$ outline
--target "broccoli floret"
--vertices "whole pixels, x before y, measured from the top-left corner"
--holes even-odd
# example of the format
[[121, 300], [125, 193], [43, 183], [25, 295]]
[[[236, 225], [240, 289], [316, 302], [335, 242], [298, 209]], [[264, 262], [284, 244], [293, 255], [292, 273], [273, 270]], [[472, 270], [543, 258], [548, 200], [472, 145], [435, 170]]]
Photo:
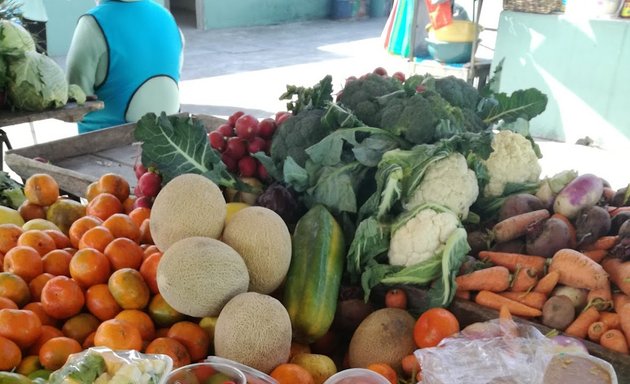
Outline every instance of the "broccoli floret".
[[370, 73], [356, 80], [351, 80], [345, 85], [340, 94], [337, 101], [343, 106], [352, 110], [359, 120], [369, 126], [380, 127], [380, 111], [382, 107], [377, 98], [402, 89], [402, 83], [397, 79]]
[[480, 99], [480, 96], [476, 88], [464, 80], [453, 76], [449, 76], [435, 79], [435, 91], [452, 105], [461, 108], [475, 110]]

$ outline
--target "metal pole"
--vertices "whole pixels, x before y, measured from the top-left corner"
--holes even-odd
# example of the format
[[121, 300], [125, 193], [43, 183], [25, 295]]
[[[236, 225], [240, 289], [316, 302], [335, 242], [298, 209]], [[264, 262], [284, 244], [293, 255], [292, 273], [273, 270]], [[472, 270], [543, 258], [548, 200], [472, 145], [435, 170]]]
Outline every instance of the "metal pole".
[[[470, 61], [470, 68], [468, 72], [468, 81], [473, 85], [475, 74], [475, 67], [476, 63], [475, 57], [478, 44], [478, 38], [476, 35], [473, 41], [471, 56]], [[482, 7], [483, 3], [483, 0], [473, 0], [473, 21], [476, 31], [479, 31], [479, 21]]]

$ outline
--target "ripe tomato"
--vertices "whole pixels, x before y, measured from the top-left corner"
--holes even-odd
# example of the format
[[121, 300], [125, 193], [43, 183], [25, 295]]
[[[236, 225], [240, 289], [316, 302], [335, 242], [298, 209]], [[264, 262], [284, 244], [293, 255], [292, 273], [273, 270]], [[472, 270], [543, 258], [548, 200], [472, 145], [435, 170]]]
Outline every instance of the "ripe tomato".
[[389, 308], [394, 308], [407, 309], [407, 296], [405, 290], [399, 289], [394, 288], [390, 289], [386, 292], [385, 299], [385, 306]]
[[414, 341], [419, 348], [432, 347], [438, 345], [441, 340], [454, 334], [460, 331], [459, 323], [455, 315], [446, 309], [442, 308], [431, 308], [420, 315], [415, 324], [414, 329]]

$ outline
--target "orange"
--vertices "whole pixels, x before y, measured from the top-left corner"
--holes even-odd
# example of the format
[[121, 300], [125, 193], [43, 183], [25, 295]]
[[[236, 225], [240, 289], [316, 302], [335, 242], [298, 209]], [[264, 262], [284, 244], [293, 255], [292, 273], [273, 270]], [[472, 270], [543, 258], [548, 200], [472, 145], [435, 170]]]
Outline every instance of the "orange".
[[296, 364], [290, 363], [282, 363], [275, 368], [271, 371], [270, 376], [278, 381], [279, 384], [291, 384], [295, 383], [308, 384], [314, 384], [314, 379], [312, 375], [304, 368]]
[[38, 301], [34, 301], [25, 305], [22, 309], [31, 311], [36, 314], [39, 318], [42, 326], [46, 325], [55, 326], [57, 325], [57, 320], [51, 317], [44, 311], [42, 303]]
[[165, 301], [161, 294], [158, 293], [153, 296], [149, 304], [147, 311], [153, 320], [157, 327], [168, 327], [172, 326], [176, 322], [184, 320], [185, 316], [174, 309]]
[[13, 309], [18, 309], [18, 308], [17, 304], [10, 299], [5, 297], [0, 296], [0, 309], [6, 308]]
[[86, 209], [86, 214], [100, 218], [101, 220], [105, 220], [112, 215], [116, 213], [123, 213], [123, 208], [122, 203], [117, 197], [112, 194], [108, 193], [98, 193], [92, 200], [88, 202]]
[[92, 248], [84, 248], [78, 250], [73, 256], [70, 262], [69, 268], [71, 277], [83, 288], [87, 288], [93, 285], [107, 282], [110, 276], [111, 270], [110, 262], [104, 254], [96, 249]]
[[78, 249], [89, 248], [93, 248], [101, 252], [105, 251], [105, 247], [114, 239], [114, 237], [109, 229], [102, 225], [99, 225], [94, 227], [87, 230], [82, 236], [79, 241], [78, 245]]
[[11, 223], [4, 223], [0, 225], [0, 253], [4, 254], [17, 245], [17, 241], [19, 237], [23, 232], [23, 229], [19, 226], [15, 224]]
[[94, 199], [94, 197], [98, 195], [101, 191], [99, 189], [99, 185], [98, 181], [93, 181], [95, 182], [90, 183], [86, 189], [86, 198], [88, 202]]
[[42, 273], [43, 273], [43, 263], [40, 254], [33, 248], [29, 246], [22, 246], [18, 245], [5, 254], [3, 264], [4, 271], [13, 273], [19, 276], [28, 283], [34, 278]]
[[47, 282], [42, 291], [41, 296], [41, 302], [46, 313], [50, 316], [56, 319], [66, 319], [79, 313], [83, 307], [85, 302], [84, 294], [79, 284], [74, 280], [65, 276], [56, 276]]
[[367, 366], [367, 369], [371, 370], [378, 373], [383, 376], [392, 384], [398, 384], [398, 376], [396, 372], [391, 365], [384, 363], [372, 363]]
[[50, 236], [53, 240], [57, 249], [61, 249], [72, 246], [71, 245], [70, 240], [68, 236], [64, 233], [59, 230], [53, 229], [45, 229], [44, 232]]
[[96, 333], [95, 331], [91, 333], [85, 338], [85, 339], [82, 344], [82, 348], [84, 349], [88, 349], [89, 348], [94, 347], [94, 338]]
[[132, 240], [137, 243], [139, 242], [140, 238], [140, 231], [139, 227], [127, 214], [121, 213], [116, 213], [111, 216], [104, 221], [103, 225], [110, 230], [114, 237], [117, 238], [124, 237]]
[[30, 291], [27, 282], [19, 276], [11, 272], [0, 272], [0, 297], [4, 297], [9, 299], [16, 303], [18, 307], [21, 307], [30, 301]]
[[27, 200], [25, 200], [17, 209], [20, 214], [25, 221], [29, 221], [33, 219], [46, 219], [46, 212], [45, 207], [41, 206], [42, 205], [35, 204]]
[[157, 268], [160, 260], [162, 256], [161, 252], [157, 251], [145, 258], [140, 267], [139, 271], [143, 277], [153, 295], [159, 293], [157, 282]]
[[114, 318], [122, 309], [115, 300], [108, 288], [107, 284], [98, 284], [90, 287], [86, 292], [86, 305], [89, 312], [102, 321], [108, 320]]
[[2, 309], [0, 312], [0, 335], [8, 338], [15, 342], [20, 348], [25, 348], [36, 342], [40, 335], [42, 325], [38, 316], [33, 312], [28, 310], [12, 309]]
[[146, 207], [137, 207], [130, 211], [128, 215], [129, 217], [136, 225], [138, 228], [142, 224], [145, 219], [149, 219], [150, 215], [151, 209]]
[[208, 356], [210, 344], [210, 338], [208, 334], [199, 324], [188, 321], [183, 321], [175, 323], [171, 326], [166, 336], [177, 340], [184, 345], [189, 353], [192, 362], [196, 362], [200, 361]]
[[132, 309], [127, 309], [122, 311], [115, 316], [115, 319], [129, 323], [135, 327], [140, 331], [141, 336], [144, 341], [152, 341], [155, 337], [155, 326], [151, 318], [147, 313], [140, 310]]
[[42, 273], [33, 279], [28, 283], [31, 296], [31, 300], [39, 301], [41, 297], [41, 292], [44, 286], [54, 275], [47, 273]]
[[156, 245], [152, 244], [141, 244], [142, 249], [143, 247], [144, 253], [144, 257], [145, 259], [153, 253], [158, 252], [160, 252], [159, 248]]
[[56, 244], [52, 237], [42, 230], [35, 229], [31, 229], [23, 232], [18, 239], [17, 245], [28, 246], [32, 247], [38, 252], [41, 257], [50, 251], [56, 249]]
[[102, 193], [108, 193], [114, 195], [121, 202], [125, 201], [129, 197], [130, 193], [130, 186], [126, 179], [119, 174], [111, 173], [106, 173], [101, 176], [98, 181], [98, 190]]
[[69, 229], [68, 234], [71, 244], [74, 248], [78, 248], [79, 242], [84, 233], [91, 228], [102, 224], [103, 220], [97, 217], [93, 216], [83, 216], [72, 223]]
[[172, 358], [173, 362], [173, 369], [175, 369], [191, 363], [191, 359], [186, 347], [177, 340], [167, 337], [158, 337], [149, 343], [145, 349], [145, 353], [152, 354], [165, 354]]
[[150, 221], [149, 219], [145, 219], [141, 225], [140, 227], [141, 239], [140, 238], [141, 243], [149, 244], [153, 244], [154, 242], [152, 238], [152, 236], [150, 228]]
[[108, 288], [114, 298], [121, 308], [126, 309], [141, 309], [146, 307], [149, 302], [150, 296], [150, 291], [140, 272], [131, 268], [123, 268], [117, 270], [112, 273], [108, 281]]
[[413, 332], [414, 341], [419, 348], [434, 347], [438, 345], [441, 340], [456, 333], [460, 330], [459, 322], [453, 313], [444, 308], [436, 307], [423, 312], [416, 321]]
[[29, 355], [38, 355], [41, 347], [45, 342], [55, 337], [59, 337], [63, 335], [62, 331], [57, 328], [53, 326], [47, 325], [42, 325], [41, 329], [41, 333], [39, 337], [35, 343], [29, 347], [26, 351]]
[[125, 268], [130, 268], [138, 270], [142, 265], [144, 253], [141, 247], [134, 241], [125, 237], [118, 237], [109, 243], [103, 252], [109, 260], [113, 270], [117, 270]]
[[405, 374], [409, 377], [413, 377], [421, 371], [420, 363], [414, 354], [410, 354], [405, 356], [402, 360], [402, 369]]
[[5, 337], [0, 336], [0, 371], [11, 371], [19, 365], [22, 358], [22, 354], [20, 349], [16, 343]]
[[44, 368], [53, 371], [62, 367], [70, 355], [76, 353], [81, 352], [82, 350], [81, 344], [74, 339], [63, 336], [61, 337], [54, 337], [44, 343], [40, 348], [39, 355], [39, 359]]
[[137, 197], [133, 196], [130, 195], [129, 197], [122, 202], [123, 208], [123, 212], [126, 214], [130, 213], [134, 208]]
[[65, 337], [69, 337], [81, 343], [83, 343], [85, 339], [90, 333], [95, 332], [99, 324], [101, 323], [100, 320], [90, 313], [79, 313], [65, 321], [61, 329]]
[[94, 338], [94, 346], [104, 346], [116, 350], [135, 349], [133, 350], [141, 351], [142, 347], [142, 339], [140, 331], [134, 326], [127, 322], [115, 319], [110, 319], [101, 323], [97, 329]]
[[36, 173], [27, 178], [24, 184], [24, 194], [27, 200], [32, 203], [43, 206], [47, 206], [53, 204], [58, 199], [60, 191], [59, 190], [59, 185], [53, 177], [47, 174], [41, 173]]
[[70, 277], [69, 265], [73, 255], [65, 249], [56, 249], [49, 252], [42, 257], [43, 267], [44, 273], [49, 273], [55, 276], [62, 275]]

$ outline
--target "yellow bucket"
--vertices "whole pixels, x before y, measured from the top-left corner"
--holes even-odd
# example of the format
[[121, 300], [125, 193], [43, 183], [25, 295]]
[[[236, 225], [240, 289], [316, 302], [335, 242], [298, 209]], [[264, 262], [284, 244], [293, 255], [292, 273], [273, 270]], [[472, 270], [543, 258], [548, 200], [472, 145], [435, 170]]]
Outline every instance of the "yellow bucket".
[[434, 40], [449, 42], [472, 42], [477, 38], [482, 28], [471, 21], [461, 20], [452, 20], [451, 23], [438, 29], [433, 29], [430, 23], [426, 27], [429, 37]]

